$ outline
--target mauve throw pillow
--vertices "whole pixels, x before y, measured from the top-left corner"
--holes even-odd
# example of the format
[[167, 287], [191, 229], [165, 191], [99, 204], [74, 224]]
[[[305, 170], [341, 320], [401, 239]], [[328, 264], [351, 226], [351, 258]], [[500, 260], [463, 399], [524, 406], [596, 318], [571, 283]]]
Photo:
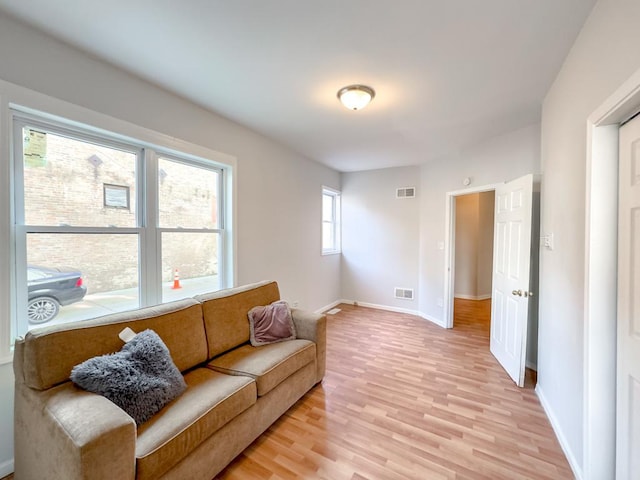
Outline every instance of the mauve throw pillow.
[[281, 300], [273, 303], [267, 306], [258, 306], [251, 309], [248, 314], [250, 326], [250, 341], [253, 346], [259, 346], [288, 340], [292, 340], [296, 338], [296, 333], [290, 309], [287, 303]]
[[153, 330], [145, 330], [134, 336], [132, 340], [125, 344], [119, 352], [91, 358], [73, 368], [70, 377], [75, 384], [84, 389], [104, 396], [128, 413], [139, 425], [145, 422], [172, 400], [182, 394], [187, 387], [182, 375], [174, 363], [166, 346], [160, 337]]

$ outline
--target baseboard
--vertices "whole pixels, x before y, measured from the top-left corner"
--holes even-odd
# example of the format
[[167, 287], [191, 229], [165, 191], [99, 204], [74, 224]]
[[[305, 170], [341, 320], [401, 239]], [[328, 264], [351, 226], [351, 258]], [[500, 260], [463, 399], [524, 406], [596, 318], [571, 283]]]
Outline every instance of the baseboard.
[[350, 302], [346, 300], [338, 300], [316, 310], [315, 311], [314, 313], [316, 313], [320, 314], [332, 309], [333, 308], [342, 303], [349, 304], [353, 304], [353, 302]]
[[442, 328], [446, 328], [446, 325], [445, 325], [443, 320], [439, 320], [435, 319], [434, 318], [420, 312], [419, 316], [424, 319], [433, 323]]
[[365, 302], [349, 300], [342, 300], [338, 303], [350, 304], [349, 305], [359, 306], [381, 310], [394, 312], [399, 313], [411, 314], [412, 315], [421, 316], [420, 312], [415, 310], [398, 307], [384, 305]]
[[457, 294], [457, 293], [453, 295], [455, 296], [453, 297], [466, 300], [482, 300], [491, 299], [491, 294], [486, 295], [472, 296], [474, 295]]
[[340, 303], [365, 307], [394, 312], [398, 313], [402, 313], [414, 315], [431, 322], [442, 328], [446, 328], [444, 324], [441, 320], [437, 320], [431, 317], [416, 310], [371, 303], [358, 301], [348, 300], [343, 299], [339, 301], [332, 304], [330, 308]]
[[14, 459], [11, 459], [0, 464], [0, 477], [4, 477], [14, 472]]
[[555, 416], [550, 408], [542, 389], [540, 387], [540, 383], [535, 387], [535, 391], [551, 425], [572, 470], [576, 480], [583, 480], [583, 474], [582, 469], [569, 447], [565, 437], [560, 429], [559, 425]]
[[[399, 313], [411, 314], [412, 315], [420, 316], [419, 312], [415, 310], [398, 307], [384, 305], [358, 301], [353, 301], [349, 304], [370, 308], [388, 311]], [[344, 303], [349, 303], [348, 301]]]

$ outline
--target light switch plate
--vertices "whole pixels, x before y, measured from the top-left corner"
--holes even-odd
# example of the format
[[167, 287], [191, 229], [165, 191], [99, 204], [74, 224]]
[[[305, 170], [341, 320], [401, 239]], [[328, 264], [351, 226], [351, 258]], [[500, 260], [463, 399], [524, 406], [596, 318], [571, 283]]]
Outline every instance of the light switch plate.
[[542, 245], [543, 246], [549, 250], [553, 250], [554, 248], [554, 237], [553, 233], [549, 233], [549, 234], [544, 235], [541, 237], [541, 241]]

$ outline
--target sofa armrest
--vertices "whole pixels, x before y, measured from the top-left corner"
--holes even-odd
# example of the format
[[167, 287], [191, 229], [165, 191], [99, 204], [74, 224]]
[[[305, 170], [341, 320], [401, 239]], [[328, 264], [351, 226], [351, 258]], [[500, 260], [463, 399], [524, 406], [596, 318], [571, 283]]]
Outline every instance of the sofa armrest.
[[291, 310], [297, 338], [306, 339], [312, 341], [316, 344], [316, 350], [317, 370], [316, 383], [319, 383], [324, 377], [326, 366], [326, 316], [323, 314], [319, 314], [299, 309], [292, 308]]
[[73, 480], [90, 480], [114, 479], [133, 480], [135, 476], [135, 454], [136, 426], [132, 418], [105, 397], [84, 391], [69, 382], [44, 391], [33, 390], [23, 384], [17, 384], [15, 394], [15, 479], [39, 478]]

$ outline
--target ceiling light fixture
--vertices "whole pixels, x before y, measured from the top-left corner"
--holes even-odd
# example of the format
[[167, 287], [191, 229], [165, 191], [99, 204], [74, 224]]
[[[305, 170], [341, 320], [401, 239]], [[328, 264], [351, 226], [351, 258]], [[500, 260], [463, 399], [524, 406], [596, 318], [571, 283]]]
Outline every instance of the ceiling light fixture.
[[338, 98], [345, 107], [351, 110], [359, 110], [367, 106], [371, 100], [375, 97], [375, 91], [370, 87], [362, 85], [351, 85], [343, 88], [338, 91], [337, 96]]

